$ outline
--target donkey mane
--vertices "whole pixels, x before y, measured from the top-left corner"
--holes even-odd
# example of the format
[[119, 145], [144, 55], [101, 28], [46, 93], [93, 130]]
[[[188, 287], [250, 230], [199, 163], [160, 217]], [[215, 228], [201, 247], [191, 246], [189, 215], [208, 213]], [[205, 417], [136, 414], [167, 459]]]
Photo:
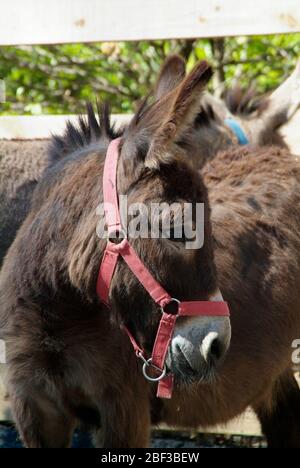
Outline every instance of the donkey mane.
[[235, 115], [245, 117], [249, 116], [255, 112], [257, 112], [260, 114], [265, 111], [268, 106], [268, 100], [262, 97], [258, 97], [255, 89], [253, 86], [245, 91], [241, 86], [237, 85], [225, 91], [224, 99], [227, 107], [230, 112]]
[[97, 100], [96, 104], [98, 117], [91, 102], [87, 102], [86, 106], [87, 112], [87, 117], [79, 116], [77, 124], [70, 121], [67, 122], [65, 131], [63, 136], [53, 135], [48, 150], [48, 168], [53, 166], [69, 155], [80, 152], [85, 149], [89, 149], [90, 151], [92, 145], [99, 145], [103, 141], [107, 142], [122, 135], [124, 129], [116, 131], [114, 124], [111, 124], [109, 106], [105, 103], [104, 105], [100, 106]]
[[208, 126], [212, 124], [214, 122], [221, 123], [221, 120], [214, 110], [212, 106], [209, 102], [205, 102], [201, 104], [199, 112], [197, 116], [196, 115], [195, 124], [197, 126]]
[[[67, 121], [65, 131], [63, 135], [52, 135], [47, 154], [48, 158], [47, 168], [49, 169], [58, 163], [74, 154], [82, 153], [82, 150], [91, 150], [93, 145], [98, 148], [102, 141], [107, 145], [108, 142], [123, 135], [126, 127], [121, 128], [117, 130], [114, 123], [111, 123], [110, 114], [110, 109], [107, 103], [101, 105], [96, 100], [96, 106], [97, 112], [95, 112], [93, 104], [90, 101], [86, 103], [87, 116], [79, 116], [76, 123], [69, 120]], [[209, 126], [214, 122], [221, 122], [210, 103], [206, 102], [199, 105], [199, 112], [196, 117], [194, 123], [196, 127], [204, 127]], [[150, 94], [139, 104], [130, 124], [130, 128], [134, 128], [145, 115], [148, 112], [153, 108], [156, 102], [149, 103]]]

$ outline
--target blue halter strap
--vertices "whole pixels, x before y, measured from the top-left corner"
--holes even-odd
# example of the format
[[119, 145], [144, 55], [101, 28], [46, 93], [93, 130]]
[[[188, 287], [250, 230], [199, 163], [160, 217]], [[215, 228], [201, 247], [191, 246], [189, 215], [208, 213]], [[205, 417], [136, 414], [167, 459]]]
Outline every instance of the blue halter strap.
[[225, 124], [231, 129], [236, 136], [240, 145], [247, 145], [250, 143], [245, 133], [237, 121], [232, 118], [229, 118], [225, 120]]

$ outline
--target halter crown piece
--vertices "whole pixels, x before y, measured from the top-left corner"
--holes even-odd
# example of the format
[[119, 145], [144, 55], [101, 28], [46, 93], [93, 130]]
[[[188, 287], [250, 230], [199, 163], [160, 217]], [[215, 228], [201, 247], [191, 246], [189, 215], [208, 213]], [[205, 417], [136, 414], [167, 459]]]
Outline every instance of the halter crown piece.
[[[165, 362], [168, 349], [174, 330], [177, 318], [184, 316], [230, 316], [227, 302], [194, 301], [190, 302], [182, 302], [171, 297], [155, 279], [146, 267], [126, 238], [122, 226], [119, 209], [117, 186], [117, 172], [120, 138], [112, 141], [108, 148], [104, 167], [103, 182], [103, 191], [106, 221], [108, 232], [108, 241], [100, 267], [97, 284], [97, 293], [101, 301], [109, 307], [109, 289], [119, 257], [123, 258], [127, 265], [149, 294], [153, 300], [160, 308], [162, 314], [152, 352], [151, 358], [147, 359], [144, 351], [127, 328], [124, 327], [136, 354], [143, 362], [143, 373], [146, 379], [150, 381], [158, 382], [157, 396], [161, 398], [171, 398], [173, 386], [173, 374], [167, 374]], [[177, 313], [173, 314], [167, 312], [166, 308], [169, 303], [176, 305]], [[114, 243], [111, 239], [119, 236], [120, 243]], [[150, 368], [158, 377], [149, 376]]]
[[239, 145], [247, 145], [250, 143], [248, 138], [247, 137], [245, 132], [237, 120], [236, 120], [232, 117], [225, 119], [225, 123], [231, 130], [235, 135], [237, 137]]

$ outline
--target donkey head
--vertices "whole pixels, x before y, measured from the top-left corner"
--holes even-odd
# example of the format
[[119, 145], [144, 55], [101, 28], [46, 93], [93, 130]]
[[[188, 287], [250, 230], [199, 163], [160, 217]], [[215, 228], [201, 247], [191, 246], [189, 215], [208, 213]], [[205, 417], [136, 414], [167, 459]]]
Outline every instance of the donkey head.
[[[219, 99], [208, 93], [203, 94], [199, 103], [198, 113], [193, 125], [193, 139], [197, 149], [193, 157], [199, 169], [207, 162], [215, 157], [218, 151], [225, 150], [231, 146], [239, 143], [237, 136], [226, 123], [226, 119], [234, 119], [243, 130], [250, 144], [259, 145], [275, 145], [286, 147], [284, 139], [280, 133], [281, 128], [290, 120], [299, 107], [300, 103], [300, 60], [293, 73], [268, 97], [257, 98], [254, 89], [250, 87], [247, 91], [243, 92], [237, 85], [226, 93], [224, 100]], [[180, 56], [172, 56], [164, 63], [156, 89], [156, 96], [159, 97], [166, 88], [172, 89], [185, 75], [185, 62]]]
[[[128, 237], [133, 247], [153, 276], [173, 298], [182, 301], [207, 300], [221, 301], [222, 297], [219, 291], [213, 253], [209, 206], [206, 189], [200, 176], [192, 165], [195, 149], [190, 136], [199, 108], [199, 102], [205, 85], [211, 76], [211, 70], [206, 62], [201, 62], [185, 80], [178, 67], [180, 79], [177, 73], [161, 76], [156, 93], [156, 101], [151, 105], [143, 105], [123, 135], [120, 150], [118, 170], [118, 193], [127, 197], [128, 217], [127, 221]], [[198, 317], [178, 318], [167, 358], [168, 367], [179, 377], [200, 379], [208, 375], [224, 356], [229, 346], [231, 333], [229, 317]], [[148, 351], [152, 350], [161, 315], [161, 311], [126, 265], [120, 261], [117, 266], [110, 289], [110, 300], [114, 322], [125, 324]]]
[[288, 123], [300, 106], [300, 61], [298, 61], [296, 68], [290, 76], [273, 92], [269, 96], [260, 98], [255, 97], [255, 93], [253, 87], [243, 93], [239, 87], [235, 87], [228, 92], [222, 110], [222, 101], [218, 102], [212, 97], [211, 102], [214, 109], [218, 106], [218, 112], [219, 116], [224, 118], [228, 117], [228, 112], [237, 120], [245, 131], [251, 144], [260, 145], [277, 145], [282, 147], [286, 147], [284, 140], [280, 133], [281, 128]]

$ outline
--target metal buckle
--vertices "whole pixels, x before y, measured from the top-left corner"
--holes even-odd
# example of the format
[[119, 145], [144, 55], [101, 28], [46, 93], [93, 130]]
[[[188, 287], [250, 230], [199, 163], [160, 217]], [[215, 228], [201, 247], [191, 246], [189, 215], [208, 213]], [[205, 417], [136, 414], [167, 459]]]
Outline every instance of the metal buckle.
[[[161, 307], [161, 312], [173, 315], [178, 315], [179, 313], [179, 312], [181, 301], [175, 298], [171, 298], [171, 301], [164, 305], [166, 306], [163, 307]], [[177, 305], [177, 309], [176, 313], [169, 312], [165, 310], [165, 307], [166, 307], [173, 303], [176, 303]]]
[[[157, 382], [163, 379], [166, 375], [166, 368], [165, 364], [163, 369], [162, 369], [152, 364], [152, 358], [149, 359], [144, 361], [143, 367], [142, 368], [143, 374], [146, 379], [151, 382]], [[158, 377], [152, 377], [147, 374], [146, 369], [150, 367], [161, 373]]]
[[[143, 366], [142, 368], [143, 374], [146, 379], [147, 380], [151, 382], [157, 382], [161, 380], [165, 377], [167, 372], [165, 364], [163, 370], [158, 367], [152, 364], [152, 358], [146, 359], [141, 352], [138, 352], [137, 355], [143, 362]], [[146, 369], [149, 367], [151, 367], [157, 371], [161, 373], [158, 377], [152, 377], [147, 374]]]
[[123, 228], [121, 227], [122, 228], [117, 228], [108, 233], [107, 240], [108, 238], [108, 241], [116, 245], [120, 244], [123, 240], [127, 239], [127, 234]]

